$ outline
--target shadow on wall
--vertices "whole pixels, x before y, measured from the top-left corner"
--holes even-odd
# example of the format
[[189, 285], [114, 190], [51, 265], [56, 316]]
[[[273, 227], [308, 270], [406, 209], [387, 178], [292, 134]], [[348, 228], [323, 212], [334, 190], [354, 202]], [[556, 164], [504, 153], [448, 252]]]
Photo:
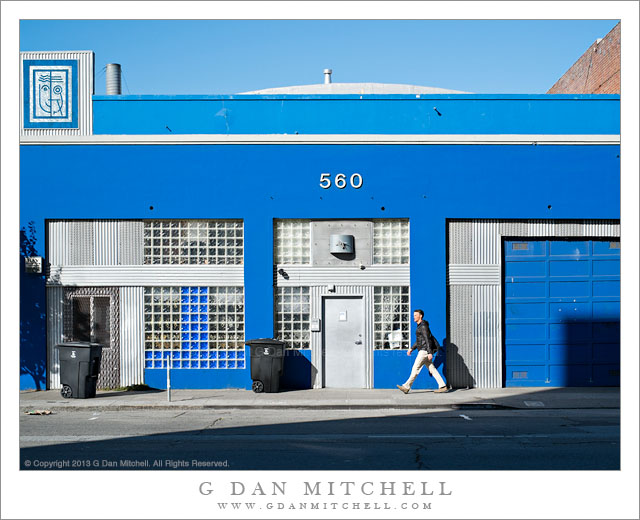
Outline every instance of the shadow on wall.
[[285, 357], [283, 367], [283, 373], [280, 382], [280, 387], [284, 389], [295, 390], [313, 388], [317, 374], [317, 368], [311, 364], [311, 350], [285, 350]]
[[20, 389], [24, 390], [29, 389], [41, 390], [46, 388], [46, 310], [43, 306], [45, 301], [45, 274], [25, 273], [25, 257], [39, 256], [35, 246], [37, 241], [35, 231], [34, 222], [29, 222], [27, 229], [23, 227], [20, 231], [20, 369]]
[[441, 348], [434, 363], [437, 369], [446, 359], [446, 368], [447, 382], [451, 388], [474, 388], [476, 383], [459, 351], [458, 346], [454, 343], [449, 343], [448, 338], [444, 338]]

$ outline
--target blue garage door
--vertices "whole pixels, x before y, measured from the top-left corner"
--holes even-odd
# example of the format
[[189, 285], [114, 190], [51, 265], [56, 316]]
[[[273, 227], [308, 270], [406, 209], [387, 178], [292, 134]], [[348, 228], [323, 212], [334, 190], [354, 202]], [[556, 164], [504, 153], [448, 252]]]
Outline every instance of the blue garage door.
[[617, 239], [592, 241], [504, 241], [505, 351], [505, 386], [620, 386], [620, 244]]

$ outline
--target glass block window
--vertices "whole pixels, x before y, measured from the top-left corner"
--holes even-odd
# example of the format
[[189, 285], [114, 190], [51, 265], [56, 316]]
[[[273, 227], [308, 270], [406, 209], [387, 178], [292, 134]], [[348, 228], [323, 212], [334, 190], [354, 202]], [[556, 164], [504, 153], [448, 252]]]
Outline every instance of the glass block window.
[[276, 337], [286, 343], [286, 348], [295, 349], [310, 348], [310, 292], [309, 287], [278, 287], [276, 295]]
[[374, 287], [374, 348], [379, 349], [406, 348], [410, 346], [410, 311], [409, 286], [385, 286], [383, 287]]
[[145, 287], [144, 292], [144, 324], [145, 368], [166, 368], [165, 360], [170, 359], [172, 368], [245, 368], [244, 344], [244, 296], [242, 287]]
[[310, 236], [310, 220], [289, 220], [277, 220], [275, 223], [275, 264], [310, 264], [310, 249], [311, 245]]
[[389, 219], [387, 220], [377, 220], [373, 222], [373, 264], [409, 264], [409, 220]]
[[239, 220], [156, 220], [152, 221], [144, 221], [144, 264], [163, 264], [239, 265], [243, 263], [243, 221]]

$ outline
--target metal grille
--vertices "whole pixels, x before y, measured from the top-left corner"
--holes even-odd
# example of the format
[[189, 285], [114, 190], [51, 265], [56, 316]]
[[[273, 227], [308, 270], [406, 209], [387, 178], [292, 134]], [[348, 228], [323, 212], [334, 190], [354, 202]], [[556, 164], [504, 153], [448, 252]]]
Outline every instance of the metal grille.
[[119, 335], [120, 311], [118, 289], [110, 287], [85, 287], [81, 288], [65, 288], [63, 318], [64, 341], [93, 341], [103, 344], [101, 368], [97, 384], [98, 388], [103, 389], [116, 388], [120, 386], [120, 346]]
[[378, 220], [373, 222], [373, 264], [409, 264], [409, 220], [391, 219], [389, 220]]
[[239, 220], [159, 220], [144, 222], [144, 264], [193, 264], [216, 265], [238, 265], [243, 263], [243, 222]]
[[274, 255], [276, 264], [309, 264], [311, 260], [310, 255], [311, 243], [310, 220], [288, 220], [277, 220], [275, 223]]
[[167, 368], [164, 360], [171, 359], [171, 368], [244, 368], [244, 292], [242, 287], [146, 287], [144, 291], [144, 324], [145, 368]]
[[410, 331], [410, 311], [409, 286], [387, 286], [374, 288], [374, 349], [408, 348]]
[[310, 298], [310, 291], [309, 287], [278, 287], [276, 297], [276, 336], [286, 343], [286, 348], [295, 349], [309, 348], [310, 342], [310, 313], [311, 309]]

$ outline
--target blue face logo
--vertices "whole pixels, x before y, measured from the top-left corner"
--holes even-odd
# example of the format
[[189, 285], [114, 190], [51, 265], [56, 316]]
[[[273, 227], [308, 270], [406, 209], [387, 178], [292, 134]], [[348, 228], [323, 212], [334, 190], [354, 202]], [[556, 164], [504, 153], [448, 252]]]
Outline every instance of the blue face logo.
[[51, 70], [47, 71], [39, 71], [36, 75], [37, 114], [41, 117], [67, 117], [66, 83], [67, 76], [64, 71], [58, 71]]

